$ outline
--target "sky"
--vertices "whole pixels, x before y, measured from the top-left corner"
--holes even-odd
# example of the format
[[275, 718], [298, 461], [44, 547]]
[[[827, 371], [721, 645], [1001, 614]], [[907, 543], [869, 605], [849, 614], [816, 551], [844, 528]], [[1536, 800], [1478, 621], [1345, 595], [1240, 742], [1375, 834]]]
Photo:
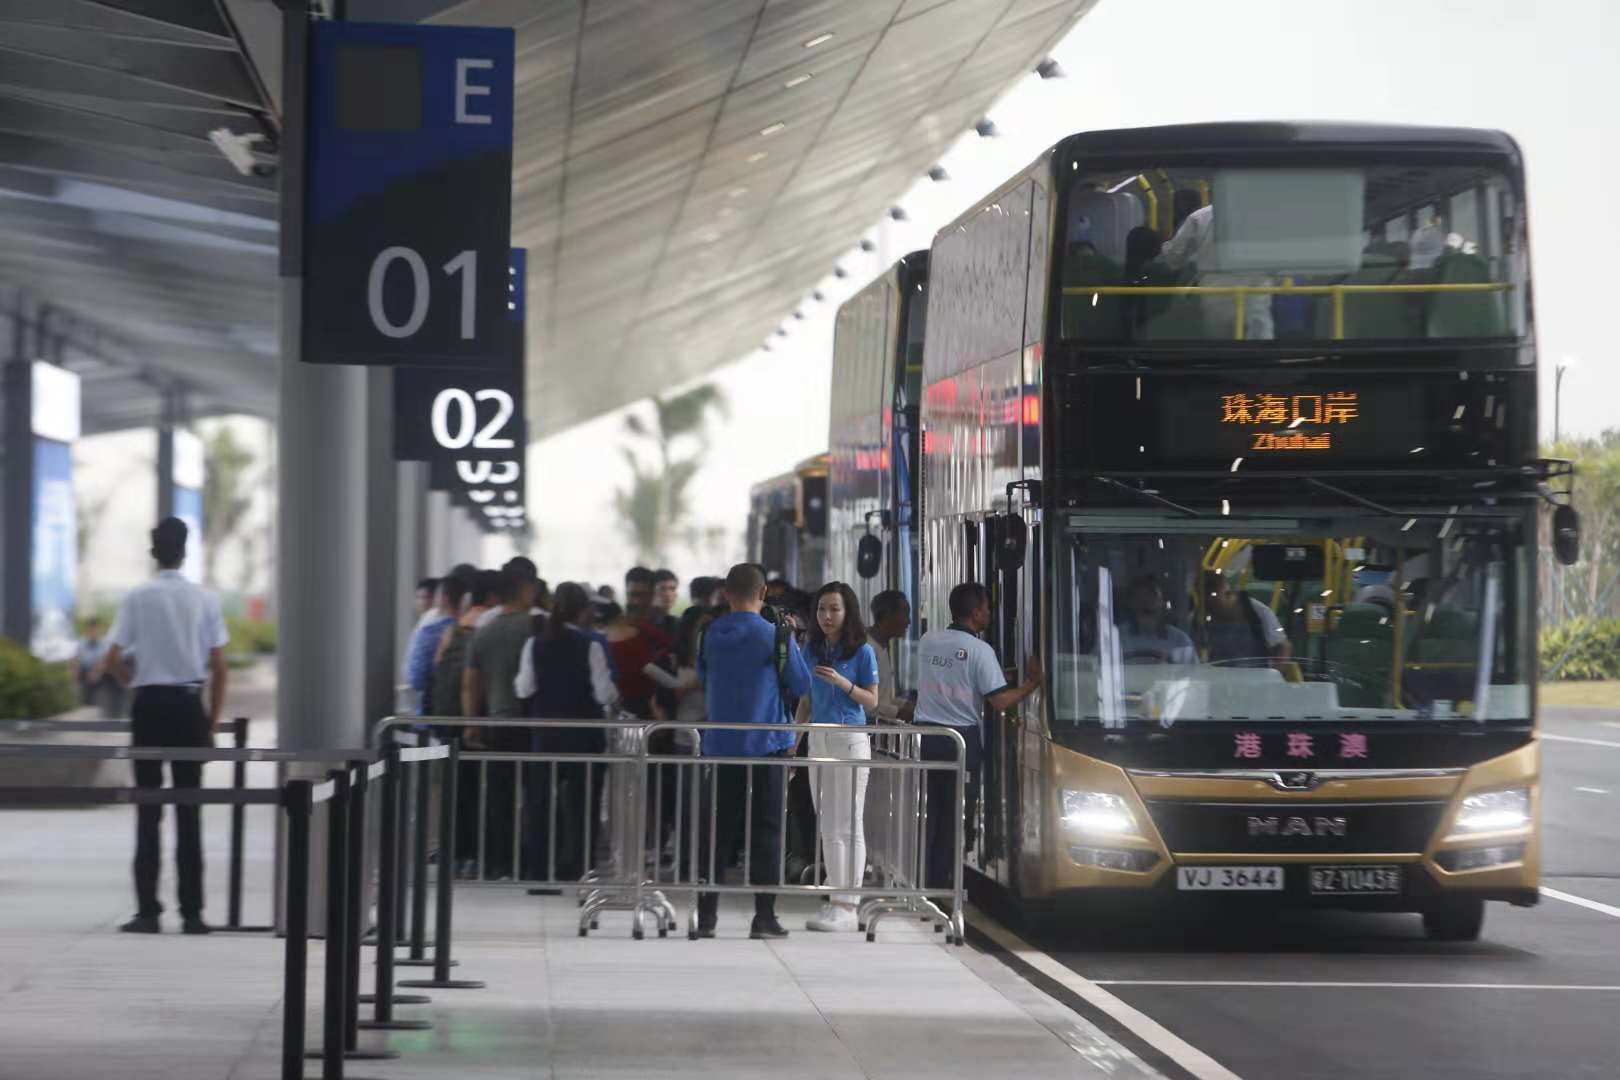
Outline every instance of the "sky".
[[[714, 426], [708, 463], [692, 484], [698, 525], [725, 538], [670, 559], [680, 577], [720, 571], [741, 555], [749, 487], [826, 448], [833, 315], [838, 304], [902, 254], [928, 245], [935, 231], [1059, 139], [1076, 131], [1171, 123], [1251, 119], [1329, 119], [1500, 127], [1519, 140], [1527, 159], [1538, 337], [1544, 372], [1542, 433], [1552, 434], [1552, 366], [1563, 357], [1574, 361], [1563, 380], [1563, 433], [1590, 435], [1620, 422], [1620, 366], [1609, 357], [1610, 312], [1620, 301], [1608, 292], [1610, 253], [1620, 252], [1620, 217], [1607, 209], [1606, 179], [1620, 174], [1620, 71], [1620, 0], [1102, 0], [1052, 51], [1067, 77], [1048, 81], [1029, 75], [986, 112], [1000, 134], [986, 140], [969, 131], [941, 157], [951, 179], [941, 184], [922, 178], [898, 200], [909, 220], [876, 224], [865, 234], [878, 249], [868, 255], [854, 246], [840, 261], [851, 276], [817, 283], [828, 299], [803, 305], [804, 321], [780, 312], [789, 335], [710, 374], [730, 400], [728, 417]], [[548, 579], [617, 580], [632, 560], [612, 503], [629, 474], [619, 454], [625, 414], [620, 410], [530, 447], [530, 500], [539, 539], [531, 550]], [[107, 516], [111, 535], [150, 516], [151, 488], [121, 478], [134, 446], [150, 432], [80, 443], [81, 478], [89, 493], [122, 487]], [[127, 587], [145, 574], [138, 550], [121, 557], [99, 545], [97, 587]], [[484, 558], [498, 562], [510, 549], [495, 540]]]
[[[1562, 394], [1562, 433], [1587, 436], [1620, 423], [1620, 366], [1609, 357], [1609, 312], [1620, 300], [1605, 290], [1607, 255], [1620, 250], [1620, 217], [1605, 210], [1605, 178], [1620, 174], [1620, 85], [1615, 48], [1620, 39], [1620, 1], [1596, 0], [1103, 0], [1051, 52], [1068, 75], [1060, 80], [1027, 77], [987, 112], [1000, 133], [989, 140], [968, 132], [942, 158], [951, 180], [940, 184], [922, 178], [899, 202], [910, 220], [874, 226], [867, 235], [879, 249], [870, 255], [853, 248], [842, 261], [851, 277], [820, 282], [828, 300], [805, 305], [802, 322], [782, 312], [789, 336], [710, 375], [732, 402], [728, 419], [714, 426], [709, 463], [693, 483], [701, 526], [726, 529], [730, 542], [671, 559], [681, 577], [721, 570], [739, 554], [750, 486], [826, 448], [833, 315], [837, 304], [907, 251], [928, 246], [934, 232], [1057, 140], [1076, 131], [1175, 123], [1254, 119], [1317, 119], [1502, 128], [1519, 141], [1527, 160], [1538, 342], [1544, 370], [1542, 433], [1552, 434], [1552, 365], [1569, 358]], [[607, 580], [622, 574], [632, 554], [621, 535], [611, 500], [629, 473], [620, 458], [622, 410], [531, 447], [531, 498], [539, 539], [534, 553], [548, 576]]]

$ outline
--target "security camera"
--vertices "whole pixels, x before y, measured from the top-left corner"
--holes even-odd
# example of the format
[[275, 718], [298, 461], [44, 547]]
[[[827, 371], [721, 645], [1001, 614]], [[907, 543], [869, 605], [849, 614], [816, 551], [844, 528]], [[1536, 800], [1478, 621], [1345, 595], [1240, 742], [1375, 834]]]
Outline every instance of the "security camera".
[[219, 151], [242, 176], [258, 176], [269, 175], [263, 171], [266, 167], [262, 165], [254, 158], [251, 147], [256, 143], [264, 140], [265, 136], [261, 133], [235, 134], [227, 128], [222, 127], [210, 131], [209, 137]]

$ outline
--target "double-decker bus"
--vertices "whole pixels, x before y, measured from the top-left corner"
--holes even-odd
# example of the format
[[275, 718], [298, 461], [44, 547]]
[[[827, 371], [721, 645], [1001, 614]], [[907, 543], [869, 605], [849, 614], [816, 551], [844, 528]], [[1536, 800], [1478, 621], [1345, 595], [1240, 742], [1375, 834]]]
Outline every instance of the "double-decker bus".
[[828, 456], [822, 453], [799, 463], [794, 469], [755, 484], [750, 492], [750, 507], [746, 526], [748, 560], [764, 567], [768, 576], [778, 577], [797, 587], [817, 587], [823, 580], [826, 562], [828, 515], [827, 502]]
[[[915, 610], [918, 554], [915, 516], [919, 457], [919, 409], [927, 303], [927, 251], [909, 253], [839, 307], [835, 323], [829, 426], [828, 535], [827, 578], [849, 583], [859, 596], [863, 614], [869, 617], [873, 597], [887, 589], [903, 592]], [[896, 651], [902, 693], [910, 688], [910, 648]], [[912, 620], [912, 639], [917, 635], [918, 621]]]
[[968, 863], [1037, 916], [1090, 893], [1221, 893], [1244, 905], [1283, 902], [1420, 912], [1435, 939], [1477, 938], [1487, 900], [1536, 903], [1539, 867], [1535, 592], [1539, 502], [1567, 498], [1567, 472], [1536, 458], [1536, 374], [1522, 158], [1511, 138], [1490, 130], [1241, 122], [1072, 135], [940, 233], [932, 244], [922, 400], [922, 616], [944, 627], [953, 584], [982, 581], [993, 594], [992, 641], [1009, 667], [1041, 655], [1047, 686], [1017, 713], [988, 717]]

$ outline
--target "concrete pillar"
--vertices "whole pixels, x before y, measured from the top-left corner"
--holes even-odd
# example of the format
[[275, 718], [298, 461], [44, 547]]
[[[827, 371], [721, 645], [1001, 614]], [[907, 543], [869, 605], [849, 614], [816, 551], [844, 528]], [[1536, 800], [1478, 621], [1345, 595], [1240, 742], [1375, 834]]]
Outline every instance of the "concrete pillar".
[[281, 331], [278, 423], [278, 549], [279, 677], [277, 712], [279, 746], [292, 750], [362, 745], [364, 737], [366, 652], [367, 375], [361, 368], [305, 365], [300, 358], [306, 32], [301, 4], [284, 8], [283, 112], [286, 129], [281, 143], [280, 240]]
[[157, 497], [155, 522], [175, 515], [175, 463], [174, 432], [181, 421], [178, 391], [166, 388], [161, 395], [159, 423], [156, 430], [157, 440], [156, 468], [157, 472]]
[[23, 322], [17, 318], [14, 325], [12, 357], [0, 364], [0, 489], [0, 635], [27, 646], [31, 638], [32, 598], [32, 534], [34, 466], [32, 423], [32, 368], [25, 354]]
[[366, 382], [364, 517], [364, 610], [365, 614], [364, 731], [367, 738], [378, 720], [395, 712], [397, 638], [399, 603], [414, 594], [414, 575], [405, 581], [398, 555], [399, 513], [398, 467], [392, 458], [393, 438], [393, 370], [373, 367], [365, 372]]

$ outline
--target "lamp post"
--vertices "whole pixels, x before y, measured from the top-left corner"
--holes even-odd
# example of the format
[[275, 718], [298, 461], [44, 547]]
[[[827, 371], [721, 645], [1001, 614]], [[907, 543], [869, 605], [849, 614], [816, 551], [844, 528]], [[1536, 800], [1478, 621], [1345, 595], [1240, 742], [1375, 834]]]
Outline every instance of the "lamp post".
[[1555, 445], [1560, 441], [1561, 427], [1561, 384], [1567, 370], [1577, 364], [1577, 359], [1573, 357], [1564, 357], [1558, 361], [1555, 367], [1555, 390], [1554, 437], [1553, 441]]

